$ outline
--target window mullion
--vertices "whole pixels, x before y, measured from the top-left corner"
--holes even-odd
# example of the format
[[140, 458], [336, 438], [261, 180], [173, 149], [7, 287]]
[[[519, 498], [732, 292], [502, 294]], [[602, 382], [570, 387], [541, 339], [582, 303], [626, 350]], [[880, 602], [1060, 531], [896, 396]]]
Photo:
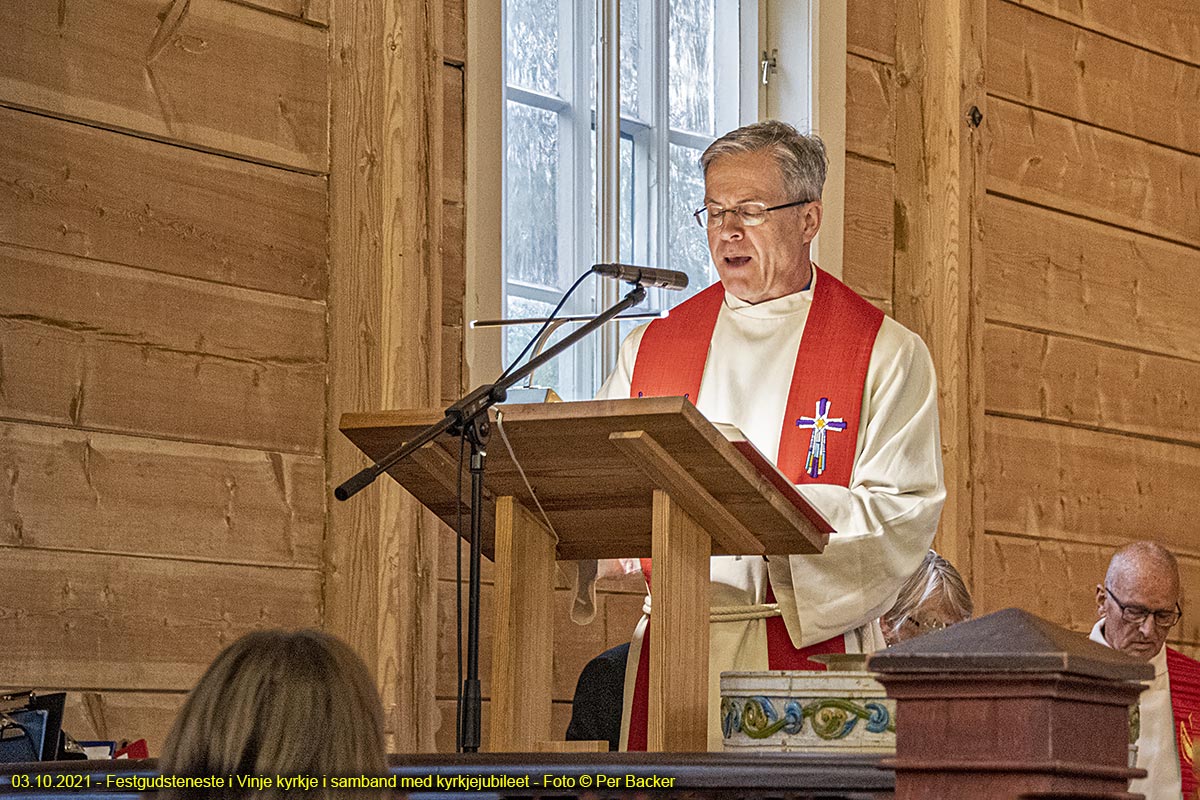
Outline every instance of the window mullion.
[[671, 143], [702, 151], [708, 147], [713, 141], [713, 137], [680, 130], [669, 130], [666, 134], [667, 140]]
[[[655, 187], [654, 222], [654, 259], [656, 265], [671, 269], [669, 249], [670, 179], [669, 121], [670, 105], [669, 89], [670, 51], [670, 3], [666, 0], [651, 1], [653, 12], [653, 72], [652, 147], [655, 168], [654, 183]], [[658, 298], [661, 304], [666, 298]]]
[[619, 257], [619, 212], [620, 84], [619, 59], [620, 0], [597, 0], [596, 23], [597, 27], [596, 114], [597, 168], [597, 256], [600, 261], [616, 261]]
[[[657, 180], [657, 152], [654, 139], [655, 129], [653, 116], [655, 80], [654, 0], [624, 0], [636, 4], [636, 39], [639, 44], [636, 68], [637, 83], [634, 89], [638, 99], [637, 119], [622, 115], [621, 125], [623, 133], [633, 144], [632, 174], [633, 184], [631, 188], [632, 209], [623, 212], [622, 219], [629, 219], [632, 225], [632, 251], [628, 256], [634, 263], [655, 265], [659, 254], [656, 240]], [[628, 32], [623, 31], [622, 36], [628, 36]]]
[[561, 97], [546, 94], [511, 85], [507, 85], [506, 90], [508, 100], [530, 106], [557, 113], [569, 110], [571, 104]]
[[[594, 50], [591, 43], [595, 21], [591, 0], [567, 0], [559, 5], [572, 15], [573, 26], [570, 31], [571, 59], [575, 67], [572, 82], [572, 139], [574, 150], [572, 228], [574, 249], [564, 263], [574, 277], [589, 265], [594, 256], [596, 225], [593, 210], [594, 197], [593, 176], [595, 166], [592, 152], [593, 126], [590, 96], [595, 82], [594, 67]], [[570, 351], [569, 372], [576, 387], [590, 387], [598, 385], [596, 378], [599, 349], [594, 337], [587, 337]], [[573, 310], [585, 313], [595, 308], [600, 287], [597, 281], [587, 281], [581, 287]]]
[[[620, 199], [620, 0], [596, 0], [596, 163], [597, 261], [614, 262], [620, 259], [619, 203]], [[615, 364], [620, 342], [617, 326], [607, 326], [601, 333], [601, 367], [604, 372]], [[616, 301], [618, 292], [616, 282], [605, 282], [600, 291], [600, 305], [608, 305]]]
[[[578, 13], [579, 0], [575, 5], [568, 2], [559, 4], [561, 62], [560, 91], [567, 105], [560, 113], [560, 196], [558, 206], [560, 237], [558, 268], [560, 293], [572, 284], [591, 245], [589, 192], [591, 183], [590, 164], [590, 112], [588, 100], [589, 69], [587, 65], [589, 25]], [[557, 388], [567, 396], [575, 396], [579, 390], [592, 384], [587, 367], [594, 359], [594, 348], [586, 340], [562, 357], [559, 368], [560, 384]], [[564, 312], [587, 308], [589, 287], [585, 284]]]

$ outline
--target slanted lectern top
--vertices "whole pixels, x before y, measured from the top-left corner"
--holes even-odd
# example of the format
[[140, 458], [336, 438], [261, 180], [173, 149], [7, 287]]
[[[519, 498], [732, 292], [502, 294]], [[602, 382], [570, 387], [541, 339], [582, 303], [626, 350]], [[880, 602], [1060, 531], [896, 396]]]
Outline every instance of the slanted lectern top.
[[[554, 560], [649, 556], [654, 559], [654, 606], [650, 645], [650, 750], [683, 752], [707, 750], [708, 562], [710, 555], [818, 554], [826, 543], [819, 516], [807, 516], [762, 474], [684, 397], [669, 397], [501, 406], [503, 432], [549, 520], [547, 527], [496, 428], [497, 409], [491, 409], [493, 432], [488, 448], [482, 550], [495, 561], [493, 657], [489, 751], [527, 751], [550, 739], [550, 702]], [[469, 509], [469, 498], [457, 498], [458, 440], [443, 436], [388, 471], [395, 480], [452, 527]], [[340, 430], [369, 457], [377, 460], [443, 416], [440, 409], [344, 414]]]

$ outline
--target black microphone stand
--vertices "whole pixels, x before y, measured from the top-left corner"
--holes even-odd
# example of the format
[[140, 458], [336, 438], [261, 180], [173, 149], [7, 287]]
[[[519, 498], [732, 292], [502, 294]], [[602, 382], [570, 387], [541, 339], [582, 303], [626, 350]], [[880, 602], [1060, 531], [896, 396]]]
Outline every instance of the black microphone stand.
[[480, 386], [446, 409], [444, 418], [347, 480], [333, 491], [338, 501], [345, 501], [374, 481], [378, 476], [441, 434], [465, 435], [471, 446], [470, 463], [471, 483], [469, 585], [466, 677], [462, 688], [463, 710], [461, 752], [478, 753], [481, 740], [481, 697], [478, 671], [481, 532], [486, 445], [491, 432], [487, 410], [506, 399], [508, 389], [541, 366], [625, 310], [641, 302], [646, 296], [645, 286], [635, 285], [623, 299], [546, 350], [512, 373], [502, 377], [495, 383]]

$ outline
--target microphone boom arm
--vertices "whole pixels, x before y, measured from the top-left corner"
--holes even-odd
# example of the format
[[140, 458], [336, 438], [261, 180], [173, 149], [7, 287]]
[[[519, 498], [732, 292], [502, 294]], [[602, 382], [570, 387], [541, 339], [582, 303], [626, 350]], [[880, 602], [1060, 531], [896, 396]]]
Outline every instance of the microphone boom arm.
[[620, 301], [508, 375], [493, 384], [483, 384], [446, 409], [444, 419], [428, 427], [409, 442], [405, 443], [336, 487], [334, 494], [339, 501], [345, 501], [369, 485], [381, 474], [441, 434], [462, 428], [492, 406], [505, 400], [508, 389], [541, 366], [624, 311], [641, 302], [646, 296], [646, 288], [638, 284]]
[[444, 418], [334, 489], [336, 498], [344, 501], [363, 489], [400, 460], [445, 432], [465, 435], [471, 444], [470, 556], [468, 590], [468, 621], [466, 673], [460, 695], [461, 710], [458, 748], [464, 752], [478, 752], [481, 740], [481, 692], [478, 672], [480, 609], [481, 529], [486, 445], [490, 430], [487, 412], [491, 406], [504, 400], [508, 389], [542, 365], [628, 308], [642, 301], [646, 295], [646, 288], [637, 284], [619, 302], [510, 374], [503, 375], [497, 382], [480, 386], [446, 409]]

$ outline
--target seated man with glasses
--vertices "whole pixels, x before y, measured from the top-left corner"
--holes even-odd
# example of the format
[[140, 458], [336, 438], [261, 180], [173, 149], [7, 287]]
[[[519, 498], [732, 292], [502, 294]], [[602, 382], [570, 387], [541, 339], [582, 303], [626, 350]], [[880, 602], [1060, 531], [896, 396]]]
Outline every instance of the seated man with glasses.
[[[1137, 742], [1137, 767], [1148, 770], [1148, 778], [1131, 782], [1130, 792], [1145, 794], [1147, 800], [1179, 799], [1183, 791], [1191, 799], [1197, 785], [1190, 760], [1191, 738], [1200, 724], [1200, 663], [1164, 646], [1169, 634], [1181, 617], [1179, 568], [1173, 553], [1153, 541], [1137, 541], [1122, 547], [1112, 558], [1103, 583], [1096, 586], [1096, 599], [1100, 618], [1091, 631], [1090, 639], [1155, 666], [1155, 678], [1139, 698], [1140, 735]], [[1187, 758], [1181, 763], [1180, 752], [1187, 752]]]
[[[703, 206], [695, 212], [720, 281], [625, 338], [616, 368], [597, 397], [687, 396], [711, 421], [734, 424], [793, 481], [836, 531], [820, 556], [713, 557], [710, 574], [709, 748], [721, 749], [719, 675], [726, 670], [824, 669], [808, 656], [834, 652], [870, 652], [885, 646], [878, 618], [892, 606], [902, 582], [919, 566], [933, 538], [944, 497], [935, 378], [931, 359], [923, 341], [810, 261], [811, 244], [821, 226], [826, 157], [822, 142], [780, 121], [765, 121], [742, 127], [717, 139], [700, 157], [705, 183]], [[645, 750], [647, 663], [642, 647], [652, 618], [649, 602], [624, 661], [622, 747]], [[641, 567], [652, 589], [652, 564]]]

